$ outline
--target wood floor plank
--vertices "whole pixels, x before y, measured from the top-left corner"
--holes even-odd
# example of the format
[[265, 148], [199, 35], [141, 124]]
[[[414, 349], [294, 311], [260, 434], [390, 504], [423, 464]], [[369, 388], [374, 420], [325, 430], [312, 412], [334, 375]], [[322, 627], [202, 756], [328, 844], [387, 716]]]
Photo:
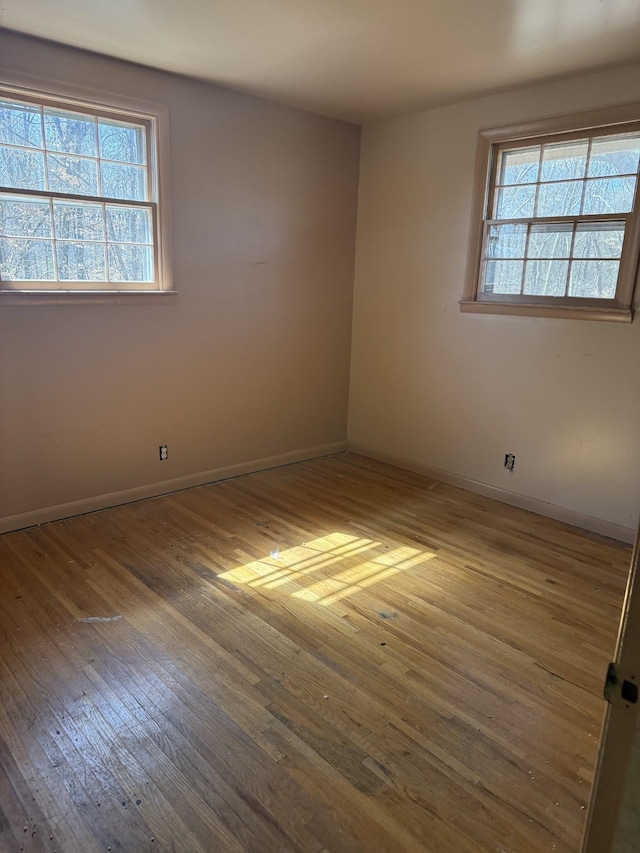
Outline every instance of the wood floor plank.
[[105, 850], [204, 853], [483, 853], [577, 853], [591, 784], [603, 707], [601, 678], [612, 654], [630, 555], [628, 547], [350, 453], [338, 454], [0, 537], [0, 852], [92, 853]]

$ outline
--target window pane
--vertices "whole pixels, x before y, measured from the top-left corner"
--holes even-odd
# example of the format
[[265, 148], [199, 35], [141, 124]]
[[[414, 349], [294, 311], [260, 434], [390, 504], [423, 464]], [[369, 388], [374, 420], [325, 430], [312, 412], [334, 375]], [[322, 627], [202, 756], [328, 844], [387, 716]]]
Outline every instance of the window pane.
[[564, 261], [543, 261], [533, 260], [527, 262], [525, 272], [524, 293], [532, 295], [549, 296], [557, 297], [565, 295], [565, 291], [569, 264], [568, 260]]
[[609, 222], [593, 222], [581, 223], [577, 225], [574, 248], [574, 258], [617, 258], [621, 256], [626, 223], [611, 221]]
[[592, 145], [591, 157], [588, 174], [594, 177], [628, 174], [637, 173], [640, 155], [640, 134], [628, 134], [619, 136], [594, 138]]
[[532, 258], [570, 258], [573, 227], [572, 223], [541, 223], [539, 224], [532, 224], [530, 232], [527, 257]]
[[131, 208], [107, 205], [106, 209], [107, 219], [107, 239], [117, 242], [145, 243], [152, 244], [151, 231], [151, 213], [148, 209], [135, 207]]
[[23, 281], [54, 280], [53, 245], [51, 241], [41, 240], [29, 240], [6, 238], [0, 238], [0, 278], [9, 281]]
[[13, 188], [45, 190], [44, 156], [42, 152], [11, 148], [0, 146], [0, 185]]
[[0, 143], [6, 143], [28, 147], [42, 148], [42, 125], [39, 107], [26, 104], [20, 104], [2, 100], [0, 104]]
[[535, 183], [538, 178], [538, 173], [540, 153], [540, 146], [502, 152], [497, 184], [520, 184]]
[[134, 245], [108, 244], [109, 268], [109, 279], [114, 282], [149, 282], [154, 280], [153, 259], [153, 254], [150, 247]]
[[588, 140], [579, 140], [577, 141], [556, 143], [545, 145], [543, 151], [541, 174], [540, 181], [562, 181], [583, 178], [585, 174], [588, 145]]
[[544, 184], [540, 185], [536, 215], [540, 217], [563, 216], [576, 216], [580, 211], [583, 183], [578, 181]]
[[523, 268], [523, 261], [495, 261], [491, 260], [485, 262], [485, 270], [483, 288], [483, 293], [506, 294], [520, 294]]
[[104, 231], [102, 205], [59, 202], [54, 202], [54, 216], [55, 234], [57, 239], [72, 240], [104, 240]]
[[588, 214], [615, 213], [624, 213], [632, 211], [636, 180], [634, 177], [628, 178], [612, 177], [614, 178], [589, 180], [586, 185], [583, 208], [583, 213]]
[[93, 117], [76, 113], [44, 108], [44, 122], [46, 146], [48, 150], [71, 154], [78, 154], [96, 157], [96, 126]]
[[51, 237], [50, 206], [48, 201], [5, 197], [0, 199], [0, 234], [6, 236], [29, 237]]
[[105, 251], [104, 244], [90, 243], [71, 243], [64, 242], [56, 244], [58, 268], [58, 278], [63, 281], [106, 281]]
[[66, 156], [47, 154], [47, 160], [49, 183], [50, 189], [55, 192], [68, 193], [84, 195], [97, 195], [97, 161]]
[[528, 218], [533, 216], [535, 196], [535, 186], [518, 186], [502, 188], [496, 191], [495, 212], [494, 219], [505, 219]]
[[615, 297], [619, 265], [619, 261], [600, 261], [576, 260], [572, 264], [569, 288], [569, 295], [574, 297], [611, 299]]
[[527, 230], [527, 224], [507, 224], [505, 225], [491, 225], [487, 236], [486, 253], [487, 257], [492, 258], [524, 258]]
[[98, 119], [100, 158], [128, 163], [145, 164], [145, 131], [144, 127], [113, 122], [103, 119]]
[[146, 197], [145, 182], [145, 167], [101, 162], [102, 191], [103, 197], [145, 201]]

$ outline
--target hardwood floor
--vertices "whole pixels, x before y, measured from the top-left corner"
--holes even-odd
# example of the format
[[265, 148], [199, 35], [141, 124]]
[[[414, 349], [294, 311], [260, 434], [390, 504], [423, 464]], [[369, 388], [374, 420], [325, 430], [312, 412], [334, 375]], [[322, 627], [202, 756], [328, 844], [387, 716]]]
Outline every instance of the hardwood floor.
[[81, 853], [112, 851], [364, 853], [577, 851], [592, 779], [603, 703], [600, 697], [605, 667], [612, 654], [630, 553], [621, 545], [358, 456], [340, 454], [0, 537], [0, 850]]

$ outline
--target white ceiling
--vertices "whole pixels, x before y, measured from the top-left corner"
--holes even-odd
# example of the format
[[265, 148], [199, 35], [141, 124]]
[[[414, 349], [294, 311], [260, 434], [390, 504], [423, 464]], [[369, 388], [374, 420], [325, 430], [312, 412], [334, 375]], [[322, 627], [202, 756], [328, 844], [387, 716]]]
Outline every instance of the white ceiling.
[[640, 0], [179, 0], [21, 0], [0, 0], [0, 22], [4, 27], [261, 95], [284, 103], [357, 122], [425, 108], [482, 93], [640, 59]]

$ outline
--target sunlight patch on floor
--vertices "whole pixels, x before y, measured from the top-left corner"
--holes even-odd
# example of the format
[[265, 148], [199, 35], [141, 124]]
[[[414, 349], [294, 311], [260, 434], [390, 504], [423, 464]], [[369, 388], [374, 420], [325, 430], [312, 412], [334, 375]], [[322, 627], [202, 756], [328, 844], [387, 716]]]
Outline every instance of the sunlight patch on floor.
[[295, 598], [327, 606], [402, 572], [420, 565], [433, 558], [434, 553], [407, 546], [403, 546], [390, 550], [382, 542], [336, 532], [281, 552], [275, 551], [270, 556], [243, 564], [224, 573], [220, 577], [233, 583], [256, 588], [274, 589], [281, 588]]

